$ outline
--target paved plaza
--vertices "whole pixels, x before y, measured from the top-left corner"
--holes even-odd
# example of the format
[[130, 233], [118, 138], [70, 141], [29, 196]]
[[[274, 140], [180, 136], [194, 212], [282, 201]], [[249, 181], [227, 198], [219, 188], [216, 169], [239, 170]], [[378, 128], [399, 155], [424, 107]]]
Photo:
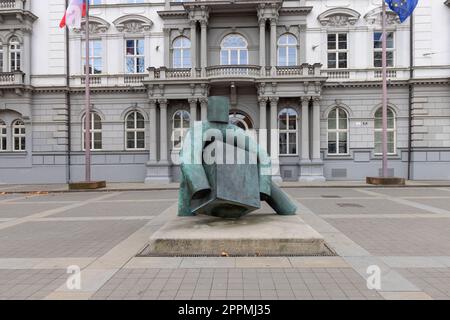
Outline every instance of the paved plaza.
[[[450, 299], [450, 188], [437, 186], [398, 188], [351, 187], [325, 187], [311, 188], [291, 186], [285, 189], [299, 204], [301, 218], [324, 236], [328, 245], [336, 252], [336, 256], [296, 257], [136, 257], [145, 247], [149, 237], [176, 214], [177, 190], [111, 190], [106, 192], [42, 193], [1, 193], [9, 187], [0, 190], [0, 299], [293, 299]], [[80, 268], [80, 289], [71, 290], [66, 283], [74, 275], [67, 272], [68, 268]], [[368, 289], [367, 279], [372, 276], [373, 268], [381, 270], [379, 288]], [[260, 212], [267, 212], [269, 207], [265, 206]]]

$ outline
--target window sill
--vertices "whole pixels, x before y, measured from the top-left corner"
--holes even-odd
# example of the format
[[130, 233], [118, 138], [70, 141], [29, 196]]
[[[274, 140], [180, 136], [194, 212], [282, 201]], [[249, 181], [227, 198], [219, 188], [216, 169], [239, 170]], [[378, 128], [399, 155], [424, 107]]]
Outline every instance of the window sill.
[[26, 151], [0, 151], [0, 156], [25, 156], [29, 153]]

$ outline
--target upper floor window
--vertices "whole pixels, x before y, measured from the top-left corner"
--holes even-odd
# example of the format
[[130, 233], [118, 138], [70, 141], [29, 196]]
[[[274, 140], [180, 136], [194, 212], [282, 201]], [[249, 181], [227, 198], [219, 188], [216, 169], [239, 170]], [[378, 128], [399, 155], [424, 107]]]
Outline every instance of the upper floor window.
[[348, 119], [347, 112], [343, 108], [337, 107], [329, 111], [328, 118], [328, 154], [335, 155], [348, 154]]
[[145, 149], [145, 123], [144, 116], [140, 112], [136, 111], [132, 111], [127, 115], [126, 120], [126, 149]]
[[0, 151], [6, 151], [7, 149], [7, 130], [6, 123], [2, 120], [0, 118]]
[[328, 68], [334, 69], [347, 68], [348, 66], [348, 54], [347, 33], [329, 33], [327, 37]]
[[[395, 115], [392, 109], [388, 107], [387, 114], [387, 144], [388, 154], [396, 154], [396, 122]], [[382, 149], [382, 137], [383, 133], [382, 126], [383, 128], [382, 121], [382, 108], [379, 108], [375, 114], [375, 135], [374, 139], [375, 147], [375, 154], [382, 154], [383, 150]]]
[[143, 0], [127, 0], [127, 3], [142, 3], [145, 1]]
[[89, 4], [92, 5], [97, 5], [102, 4], [102, 0], [89, 0]]
[[[89, 115], [91, 116], [90, 129], [90, 136], [91, 140], [90, 142], [91, 150], [101, 150], [102, 148], [102, 124], [100, 116], [95, 112], [93, 112]], [[86, 131], [85, 126], [85, 122], [86, 116], [83, 116], [82, 121], [82, 149], [85, 150], [85, 146], [84, 139]]]
[[[382, 32], [374, 32], [373, 44], [374, 48], [374, 67], [382, 67]], [[394, 32], [387, 32], [386, 46], [387, 48], [387, 67], [394, 67], [394, 53], [395, 47], [394, 36]]]
[[297, 155], [297, 148], [298, 140], [297, 129], [298, 117], [297, 113], [294, 109], [290, 108], [286, 108], [281, 111], [278, 116], [279, 138], [279, 155]]
[[279, 37], [278, 44], [278, 66], [292, 66], [297, 65], [297, 41], [296, 37], [291, 34], [285, 34]]
[[182, 36], [177, 38], [173, 41], [173, 67], [176, 68], [191, 68], [191, 41], [187, 38]]
[[14, 121], [12, 126], [13, 134], [13, 150], [16, 151], [24, 151], [26, 148], [26, 131], [24, 122], [21, 120], [17, 120], [15, 121]]
[[[102, 41], [100, 40], [90, 40], [89, 43], [89, 73], [92, 74], [101, 74], [103, 69], [102, 60]], [[82, 46], [82, 57], [83, 73], [85, 73], [86, 53], [85, 41], [83, 41]]]
[[12, 72], [21, 70], [21, 45], [19, 39], [16, 37], [12, 37], [10, 40], [9, 46], [10, 54], [10, 71]]
[[221, 44], [221, 65], [243, 65], [248, 64], [248, 46], [247, 42], [243, 36], [236, 34], [227, 35], [223, 40]]
[[183, 141], [186, 134], [190, 126], [190, 113], [186, 111], [182, 110], [178, 110], [180, 111], [176, 111], [173, 117], [173, 131], [172, 136], [173, 150], [180, 150], [182, 147]]
[[140, 39], [135, 39], [131, 40], [126, 40], [126, 73], [145, 73], [145, 61], [144, 44], [144, 40]]

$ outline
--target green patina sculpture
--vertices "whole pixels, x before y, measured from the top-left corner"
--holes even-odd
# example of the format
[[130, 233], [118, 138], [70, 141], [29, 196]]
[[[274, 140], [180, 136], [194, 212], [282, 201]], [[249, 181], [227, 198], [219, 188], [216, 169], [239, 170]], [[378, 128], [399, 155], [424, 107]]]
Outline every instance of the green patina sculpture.
[[237, 218], [261, 208], [261, 200], [265, 201], [280, 215], [295, 215], [297, 208], [287, 195], [272, 181], [271, 172], [271, 163], [267, 152], [263, 149], [240, 128], [229, 123], [229, 100], [224, 97], [210, 97], [208, 104], [208, 121], [196, 122], [192, 125], [185, 138], [182, 151], [180, 155], [181, 165], [181, 179], [179, 197], [179, 216], [193, 216], [199, 214], [203, 214], [225, 218]]

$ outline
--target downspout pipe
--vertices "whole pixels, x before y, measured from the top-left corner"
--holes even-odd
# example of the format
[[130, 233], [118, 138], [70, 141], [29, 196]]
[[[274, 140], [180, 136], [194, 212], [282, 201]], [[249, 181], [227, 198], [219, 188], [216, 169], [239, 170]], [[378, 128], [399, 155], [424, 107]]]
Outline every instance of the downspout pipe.
[[412, 133], [412, 127], [413, 129], [412, 122], [413, 118], [412, 114], [413, 102], [414, 86], [413, 88], [414, 70], [414, 14], [412, 14], [410, 18], [410, 65], [409, 70], [410, 72], [408, 88], [409, 93], [408, 110], [408, 168], [407, 179], [411, 181], [412, 175]]

